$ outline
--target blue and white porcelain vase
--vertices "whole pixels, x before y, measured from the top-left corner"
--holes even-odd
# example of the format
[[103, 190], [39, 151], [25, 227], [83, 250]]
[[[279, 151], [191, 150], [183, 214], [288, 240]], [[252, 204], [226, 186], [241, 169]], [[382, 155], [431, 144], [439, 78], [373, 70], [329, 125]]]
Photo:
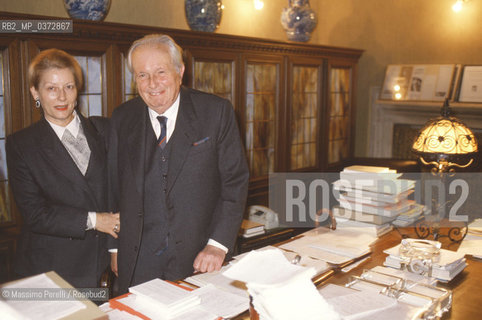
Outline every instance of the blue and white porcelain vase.
[[316, 13], [311, 8], [309, 4], [309, 0], [289, 0], [289, 7], [283, 9], [281, 16], [281, 23], [287, 34], [288, 40], [301, 42], [305, 42], [309, 40], [312, 32], [316, 26], [317, 22]]
[[191, 30], [198, 31], [210, 32], [214, 32], [219, 25], [222, 15], [222, 0], [185, 0], [185, 13], [188, 24]]
[[98, 21], [102, 21], [105, 17], [108, 11], [110, 6], [111, 0], [64, 0], [64, 5], [70, 17], [76, 19], [91, 20]]

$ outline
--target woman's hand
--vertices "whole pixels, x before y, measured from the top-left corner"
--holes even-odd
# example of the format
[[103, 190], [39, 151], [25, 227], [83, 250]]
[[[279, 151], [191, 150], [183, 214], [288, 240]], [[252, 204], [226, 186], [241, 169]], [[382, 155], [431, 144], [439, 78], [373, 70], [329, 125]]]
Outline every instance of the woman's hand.
[[102, 232], [109, 234], [115, 238], [117, 238], [120, 231], [120, 222], [119, 213], [108, 213], [102, 212], [104, 213], [96, 213], [96, 225], [95, 229]]

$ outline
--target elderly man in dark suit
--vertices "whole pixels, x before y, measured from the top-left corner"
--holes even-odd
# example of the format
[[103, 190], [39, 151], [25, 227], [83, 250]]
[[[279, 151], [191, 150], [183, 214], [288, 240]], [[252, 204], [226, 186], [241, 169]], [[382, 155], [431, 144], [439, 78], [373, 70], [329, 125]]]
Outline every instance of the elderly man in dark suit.
[[109, 149], [109, 159], [114, 197], [120, 216], [122, 228], [118, 240], [118, 254], [113, 255], [113, 270], [118, 266], [119, 293], [126, 292], [128, 287], [155, 278], [174, 280], [188, 276], [195, 271], [208, 272], [220, 269], [226, 255], [233, 247], [242, 218], [246, 199], [249, 174], [232, 105], [228, 100], [181, 86], [184, 69], [181, 48], [167, 35], [149, 35], [133, 43], [128, 54], [128, 62], [140, 95], [115, 109], [111, 119], [112, 129]]

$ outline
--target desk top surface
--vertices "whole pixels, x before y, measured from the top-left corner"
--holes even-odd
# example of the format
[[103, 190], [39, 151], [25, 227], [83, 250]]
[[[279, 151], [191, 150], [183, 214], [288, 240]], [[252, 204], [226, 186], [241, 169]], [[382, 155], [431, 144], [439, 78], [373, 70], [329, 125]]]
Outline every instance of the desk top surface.
[[[449, 312], [445, 313], [442, 319], [450, 319], [457, 320], [476, 319], [480, 317], [482, 306], [482, 293], [479, 292], [482, 287], [482, 261], [466, 255], [468, 265], [463, 271], [447, 284], [439, 283], [438, 286], [452, 290], [453, 294], [452, 308]], [[387, 255], [382, 251], [400, 243], [403, 237], [416, 237], [412, 228], [406, 228], [402, 229], [396, 229], [385, 235], [379, 238], [377, 242], [373, 245], [373, 252], [369, 259], [347, 273], [337, 273], [326, 282], [339, 285], [344, 285], [349, 282], [350, 275], [360, 275], [364, 269], [370, 269], [376, 266], [382, 266]], [[447, 238], [440, 238], [444, 249], [452, 250], [456, 251], [460, 243], [451, 243]], [[235, 319], [242, 320], [250, 319], [247, 312]]]

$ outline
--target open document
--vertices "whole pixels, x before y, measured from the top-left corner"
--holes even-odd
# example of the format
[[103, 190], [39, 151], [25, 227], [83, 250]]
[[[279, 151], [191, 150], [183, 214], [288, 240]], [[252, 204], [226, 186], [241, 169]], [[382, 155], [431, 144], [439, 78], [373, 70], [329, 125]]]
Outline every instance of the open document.
[[376, 236], [362, 232], [362, 230], [354, 230], [346, 228], [339, 229], [332, 231], [326, 228], [321, 227], [309, 231], [303, 234], [300, 238], [281, 245], [280, 248], [294, 252], [303, 257], [305, 256], [325, 261], [334, 264], [340, 264], [363, 255], [370, 252], [370, 245], [377, 240]]

